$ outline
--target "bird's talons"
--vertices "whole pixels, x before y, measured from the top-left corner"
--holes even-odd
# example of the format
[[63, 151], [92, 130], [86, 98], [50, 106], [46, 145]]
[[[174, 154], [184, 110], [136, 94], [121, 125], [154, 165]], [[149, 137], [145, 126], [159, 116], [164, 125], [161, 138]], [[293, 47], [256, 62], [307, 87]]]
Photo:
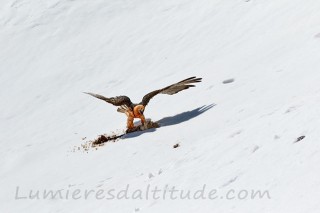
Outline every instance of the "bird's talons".
[[126, 133], [129, 133], [137, 131], [137, 127], [130, 127], [132, 128], [127, 128]]
[[149, 123], [145, 122], [140, 126], [140, 130], [144, 130], [148, 129], [148, 124]]

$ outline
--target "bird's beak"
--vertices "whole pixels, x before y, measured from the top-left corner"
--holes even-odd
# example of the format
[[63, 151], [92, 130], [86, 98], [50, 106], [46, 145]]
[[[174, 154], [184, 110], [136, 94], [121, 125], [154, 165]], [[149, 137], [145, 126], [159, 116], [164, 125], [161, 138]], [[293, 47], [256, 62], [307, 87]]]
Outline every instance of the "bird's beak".
[[139, 111], [142, 116], [144, 111], [143, 110], [139, 110]]

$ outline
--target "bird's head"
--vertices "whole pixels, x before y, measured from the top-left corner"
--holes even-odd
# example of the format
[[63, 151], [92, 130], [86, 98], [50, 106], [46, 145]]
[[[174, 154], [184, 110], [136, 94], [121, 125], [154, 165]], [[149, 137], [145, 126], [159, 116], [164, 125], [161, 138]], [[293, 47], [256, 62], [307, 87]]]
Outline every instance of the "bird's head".
[[146, 107], [142, 105], [138, 105], [134, 107], [135, 114], [143, 115], [145, 108]]

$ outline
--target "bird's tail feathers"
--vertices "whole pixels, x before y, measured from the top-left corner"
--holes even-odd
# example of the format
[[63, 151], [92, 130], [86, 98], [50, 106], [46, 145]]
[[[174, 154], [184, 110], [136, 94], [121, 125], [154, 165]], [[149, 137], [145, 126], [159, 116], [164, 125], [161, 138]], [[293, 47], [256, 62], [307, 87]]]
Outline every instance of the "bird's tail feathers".
[[122, 113], [127, 113], [125, 112], [129, 110], [129, 108], [125, 105], [120, 106], [117, 110], [117, 112]]

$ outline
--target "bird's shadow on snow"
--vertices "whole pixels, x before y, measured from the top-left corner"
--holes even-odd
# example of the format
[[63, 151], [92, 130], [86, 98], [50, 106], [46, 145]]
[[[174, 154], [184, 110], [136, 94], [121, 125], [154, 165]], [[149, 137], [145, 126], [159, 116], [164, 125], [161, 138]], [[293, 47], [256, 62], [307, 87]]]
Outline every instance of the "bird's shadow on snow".
[[[172, 116], [163, 118], [156, 122], [161, 126], [158, 128], [161, 128], [169, 126], [177, 125], [181, 123], [185, 122], [194, 118], [204, 113], [209, 110], [215, 106], [215, 104], [211, 104], [209, 105], [205, 105], [192, 110], [188, 111]], [[146, 133], [154, 132], [158, 129], [157, 128], [154, 128], [143, 131], [140, 131], [128, 134], [123, 137], [125, 138], [134, 138]]]

